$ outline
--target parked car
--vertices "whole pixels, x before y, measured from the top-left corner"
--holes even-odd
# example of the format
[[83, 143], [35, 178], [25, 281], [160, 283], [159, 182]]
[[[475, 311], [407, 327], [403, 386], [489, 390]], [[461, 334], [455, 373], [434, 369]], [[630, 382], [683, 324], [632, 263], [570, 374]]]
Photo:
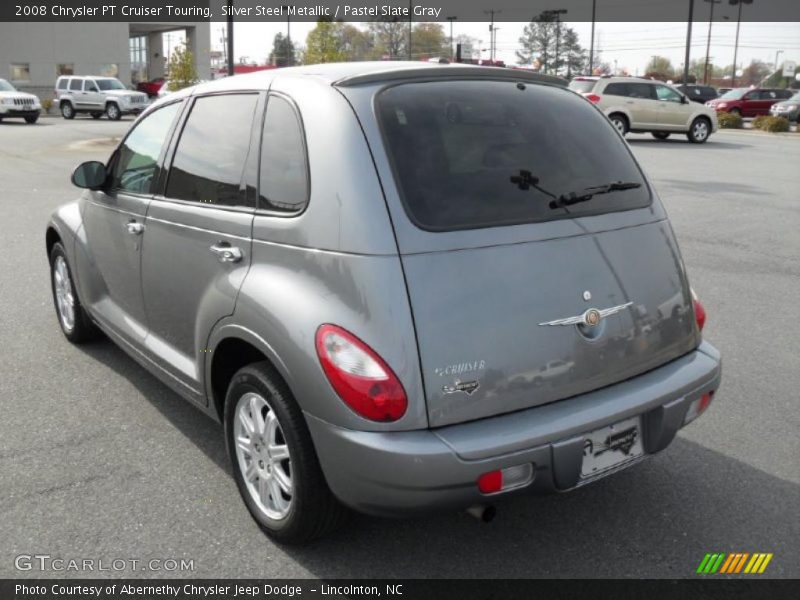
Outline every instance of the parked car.
[[790, 98], [793, 93], [789, 90], [774, 88], [736, 88], [707, 103], [707, 106], [711, 107], [718, 112], [727, 112], [745, 117], [752, 117], [769, 114], [772, 105], [782, 100]]
[[666, 139], [673, 133], [684, 133], [692, 143], [704, 143], [718, 127], [715, 111], [706, 106], [690, 102], [686, 96], [670, 85], [654, 80], [629, 77], [576, 77], [569, 83], [569, 88], [581, 94], [606, 114], [622, 136], [629, 132], [651, 132], [654, 137], [660, 140]]
[[[398, 516], [466, 507], [488, 519], [493, 504], [510, 493], [567, 491], [604, 477], [665, 449], [679, 430], [705, 411], [720, 383], [720, 355], [700, 334], [706, 315], [691, 291], [670, 222], [651, 183], [611, 123], [581, 97], [533, 73], [475, 66], [382, 62], [315, 65], [226, 78], [174, 93], [147, 109], [106, 163], [85, 162], [72, 174], [83, 195], [55, 211], [45, 233], [58, 324], [69, 342], [86, 342], [100, 330], [171, 388], [223, 425], [234, 477], [248, 510], [266, 533], [285, 542], [299, 542], [321, 535], [341, 521], [344, 505], [369, 514]], [[563, 374], [539, 385], [525, 375], [557, 369]], [[675, 309], [659, 313], [666, 301]]]
[[703, 104], [718, 97], [717, 90], [711, 86], [694, 84], [679, 84], [681, 85], [674, 86], [691, 101]]
[[146, 94], [127, 89], [117, 78], [89, 76], [63, 76], [58, 78], [55, 89], [56, 103], [65, 119], [73, 119], [77, 113], [89, 113], [93, 118], [98, 119], [105, 114], [110, 120], [119, 120], [123, 115], [137, 114], [143, 111], [149, 102]]
[[794, 90], [795, 94], [788, 99], [773, 104], [770, 108], [770, 114], [773, 116], [780, 116], [796, 122], [800, 119], [800, 91]]
[[148, 95], [148, 97], [153, 98], [158, 97], [160, 89], [162, 88], [165, 83], [165, 77], [160, 77], [147, 81], [137, 83], [137, 90]]
[[0, 123], [3, 119], [14, 118], [20, 118], [24, 119], [26, 123], [33, 124], [37, 122], [41, 111], [41, 104], [38, 97], [32, 94], [17, 91], [16, 88], [4, 79], [0, 79]]

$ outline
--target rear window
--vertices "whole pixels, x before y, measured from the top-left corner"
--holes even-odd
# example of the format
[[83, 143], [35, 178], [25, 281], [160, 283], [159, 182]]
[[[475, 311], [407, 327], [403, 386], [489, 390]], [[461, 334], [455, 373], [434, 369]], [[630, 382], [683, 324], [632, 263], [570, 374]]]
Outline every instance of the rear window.
[[581, 93], [587, 93], [592, 91], [596, 84], [596, 80], [578, 79], [574, 79], [569, 83], [568, 88], [576, 92]]
[[[422, 229], [438, 231], [538, 222], [640, 208], [650, 205], [650, 195], [640, 170], [611, 124], [587, 100], [558, 88], [541, 85], [524, 85], [511, 82], [462, 81], [401, 84], [387, 89], [377, 95], [376, 106], [387, 149], [393, 165], [397, 185], [410, 219]], [[638, 188], [610, 192], [570, 206], [551, 208], [550, 202], [562, 195], [581, 194], [587, 188], [620, 181], [641, 184]]]

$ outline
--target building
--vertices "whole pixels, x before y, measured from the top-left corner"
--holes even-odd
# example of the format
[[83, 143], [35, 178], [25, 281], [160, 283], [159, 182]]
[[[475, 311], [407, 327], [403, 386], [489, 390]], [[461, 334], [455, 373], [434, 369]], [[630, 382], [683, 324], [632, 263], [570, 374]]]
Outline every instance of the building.
[[19, 89], [36, 94], [43, 99], [52, 98], [56, 78], [61, 75], [93, 75], [118, 77], [125, 85], [164, 76], [166, 64], [164, 34], [170, 32], [185, 32], [186, 45], [193, 53], [200, 79], [210, 79], [210, 24], [201, 22], [139, 23], [126, 22], [86, 23], [60, 22], [0, 22], [0, 78], [6, 79]]

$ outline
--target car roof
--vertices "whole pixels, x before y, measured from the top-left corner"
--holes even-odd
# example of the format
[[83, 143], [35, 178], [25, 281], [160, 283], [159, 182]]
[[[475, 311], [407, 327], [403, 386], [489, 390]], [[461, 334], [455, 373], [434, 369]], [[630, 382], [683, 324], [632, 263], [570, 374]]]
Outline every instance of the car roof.
[[562, 86], [566, 86], [566, 81], [558, 77], [534, 73], [530, 71], [498, 67], [470, 65], [458, 63], [444, 65], [435, 63], [402, 61], [366, 61], [366, 62], [332, 63], [273, 69], [228, 77], [201, 84], [194, 88], [197, 92], [233, 90], [238, 89], [266, 89], [274, 79], [282, 77], [305, 77], [312, 78], [324, 84], [342, 87], [423, 77], [436, 79], [459, 78], [464, 77], [494, 79], [509, 79]]

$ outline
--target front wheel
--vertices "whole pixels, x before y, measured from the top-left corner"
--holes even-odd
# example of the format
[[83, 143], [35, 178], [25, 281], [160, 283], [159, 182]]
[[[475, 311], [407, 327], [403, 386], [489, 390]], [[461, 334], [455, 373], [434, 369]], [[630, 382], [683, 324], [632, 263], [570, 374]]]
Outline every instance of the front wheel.
[[710, 134], [711, 130], [709, 122], [703, 118], [698, 118], [693, 121], [687, 134], [687, 137], [690, 142], [700, 144], [706, 142]]
[[657, 139], [660, 140], [666, 140], [670, 135], [670, 133], [666, 132], [652, 132], [652, 136]]
[[290, 391], [276, 371], [267, 362], [245, 366], [234, 375], [227, 392], [225, 406], [225, 436], [237, 486], [250, 513], [265, 533], [279, 541], [287, 543], [302, 543], [321, 536], [336, 528], [346, 513], [327, 486], [305, 420]]
[[109, 103], [106, 109], [106, 113], [107, 117], [111, 120], [120, 120], [122, 115], [122, 114], [117, 104], [113, 103]]
[[97, 337], [99, 331], [81, 304], [79, 300], [65, 252], [61, 242], [56, 242], [50, 252], [51, 280], [54, 303], [60, 326], [66, 338], [73, 343], [78, 344], [88, 341]]

